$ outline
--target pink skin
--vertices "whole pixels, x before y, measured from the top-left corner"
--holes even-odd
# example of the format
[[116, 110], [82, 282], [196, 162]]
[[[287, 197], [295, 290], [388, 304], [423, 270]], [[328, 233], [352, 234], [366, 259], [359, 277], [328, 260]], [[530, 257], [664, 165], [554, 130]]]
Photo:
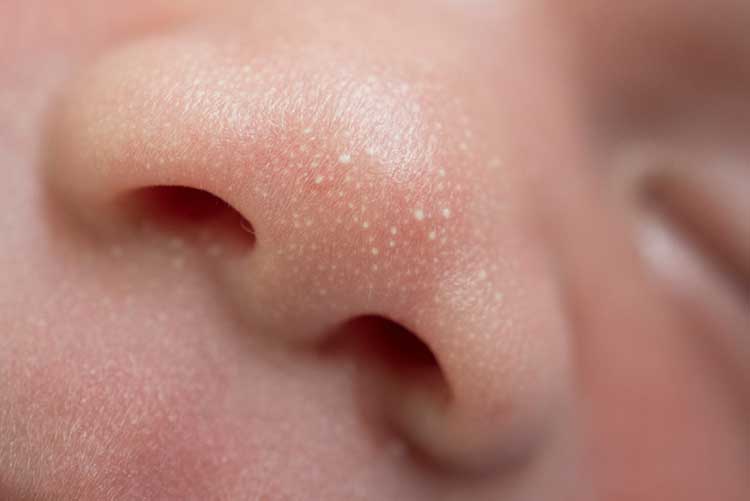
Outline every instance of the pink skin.
[[[631, 3], [604, 13], [598, 3], [498, 2], [190, 2], [133, 2], [131, 7], [74, 1], [43, 6], [14, 1], [0, 9], [0, 32], [11, 34], [0, 52], [6, 71], [0, 74], [0, 157], [3, 163], [0, 312], [0, 499], [399, 499], [742, 500], [750, 496], [746, 472], [750, 466], [750, 339], [747, 203], [747, 93], [750, 68], [743, 67], [750, 14], [742, 2], [711, 2], [722, 29], [699, 6], [678, 9], [672, 0]], [[642, 195], [650, 182], [662, 216], [657, 219]]]

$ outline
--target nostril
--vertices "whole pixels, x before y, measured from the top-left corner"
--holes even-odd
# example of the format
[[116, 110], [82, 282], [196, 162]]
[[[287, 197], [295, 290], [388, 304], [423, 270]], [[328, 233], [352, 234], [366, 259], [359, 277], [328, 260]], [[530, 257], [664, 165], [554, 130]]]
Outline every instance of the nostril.
[[417, 335], [395, 322], [381, 316], [369, 315], [353, 319], [343, 326], [340, 331], [330, 338], [328, 349], [339, 354], [346, 352], [351, 356], [355, 357], [360, 367], [368, 367], [373, 370], [388, 373], [388, 377], [406, 383], [414, 384], [416, 381], [433, 386], [442, 393], [447, 392], [447, 385], [441, 368], [437, 359], [432, 351]]
[[[407, 401], [428, 401], [439, 407], [447, 404], [451, 397], [451, 391], [445, 373], [433, 351], [414, 333], [394, 321], [375, 315], [366, 315], [348, 321], [329, 337], [321, 349], [323, 356], [349, 362], [354, 369], [355, 390], [366, 419], [373, 421], [401, 437], [408, 444], [418, 449], [419, 445], [412, 442], [410, 437], [403, 434], [400, 412]], [[421, 457], [423, 452], [415, 449], [415, 457]]]
[[154, 186], [136, 190], [123, 196], [121, 202], [127, 214], [135, 221], [144, 221], [164, 232], [201, 243], [216, 243], [236, 252], [241, 252], [255, 246], [255, 231], [250, 222], [241, 214], [222, 199], [204, 190], [180, 186]]
[[527, 410], [522, 400], [485, 393], [480, 400], [471, 400], [461, 385], [462, 369], [450, 364], [452, 360], [438, 358], [444, 351], [435, 351], [416, 334], [399, 324], [381, 316], [368, 315], [352, 319], [329, 336], [323, 349], [323, 355], [337, 360], [337, 365], [352, 367], [353, 388], [364, 421], [374, 428], [377, 438], [395, 439], [407, 446], [409, 460], [422, 471], [441, 478], [472, 479], [492, 477], [499, 474], [512, 479], [536, 457], [546, 436], [546, 416], [539, 413], [535, 404]]

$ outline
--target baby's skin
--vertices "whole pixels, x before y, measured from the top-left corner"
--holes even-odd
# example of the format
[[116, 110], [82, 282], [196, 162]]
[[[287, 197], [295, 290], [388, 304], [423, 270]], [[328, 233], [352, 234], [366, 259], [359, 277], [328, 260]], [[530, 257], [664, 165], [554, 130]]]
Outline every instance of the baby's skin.
[[750, 499], [750, 42], [750, 3], [744, 0], [524, 1], [437, 0], [205, 1], [2, 0], [0, 15], [0, 500], [401, 500], [740, 501]]

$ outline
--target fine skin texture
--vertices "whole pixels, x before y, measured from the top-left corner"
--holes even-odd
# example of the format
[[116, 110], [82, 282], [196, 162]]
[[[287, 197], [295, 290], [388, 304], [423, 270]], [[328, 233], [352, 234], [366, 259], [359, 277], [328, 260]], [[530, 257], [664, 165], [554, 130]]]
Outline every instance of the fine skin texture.
[[750, 179], [747, 133], [750, 128], [750, 13], [747, 2], [661, 0], [626, 2], [361, 1], [121, 2], [9, 0], [0, 5], [0, 292], [0, 500], [75, 500], [351, 500], [746, 500], [750, 495]]

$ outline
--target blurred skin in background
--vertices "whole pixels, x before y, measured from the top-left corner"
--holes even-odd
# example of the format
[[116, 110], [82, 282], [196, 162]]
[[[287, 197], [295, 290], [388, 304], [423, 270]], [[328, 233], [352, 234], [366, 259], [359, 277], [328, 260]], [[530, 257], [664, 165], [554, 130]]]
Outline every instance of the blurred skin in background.
[[322, 1], [130, 2], [5, 0], [0, 6], [0, 494], [2, 500], [697, 500], [750, 499], [750, 146], [750, 4], [744, 1]]

